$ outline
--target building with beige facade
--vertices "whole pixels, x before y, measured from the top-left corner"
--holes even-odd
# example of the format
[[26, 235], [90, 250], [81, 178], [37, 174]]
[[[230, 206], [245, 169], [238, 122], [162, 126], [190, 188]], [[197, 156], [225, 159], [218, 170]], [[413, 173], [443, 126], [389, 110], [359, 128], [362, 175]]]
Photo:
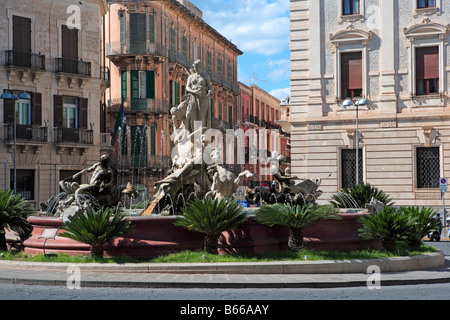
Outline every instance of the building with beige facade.
[[224, 131], [233, 128], [239, 117], [239, 86], [237, 82], [237, 57], [243, 53], [232, 43], [205, 22], [202, 11], [186, 0], [162, 0], [158, 1], [108, 1], [109, 9], [106, 19], [106, 54], [111, 72], [111, 86], [107, 91], [106, 132], [113, 130], [122, 105], [127, 122], [120, 136], [118, 146], [111, 151], [115, 167], [124, 178], [133, 182], [143, 195], [151, 195], [154, 191], [154, 183], [166, 176], [171, 164], [170, 158], [173, 145], [171, 138], [173, 127], [170, 109], [179, 105], [184, 95], [188, 77], [194, 61], [201, 59], [203, 72], [210, 74], [213, 94], [211, 101], [212, 115], [212, 127]]
[[[107, 10], [106, 1], [98, 0], [84, 0], [80, 3], [68, 0], [45, 0], [37, 2], [30, 0], [19, 1], [5, 0], [0, 13], [0, 89], [2, 93], [7, 91], [18, 96], [23, 92], [27, 93], [30, 99], [14, 100], [7, 99], [0, 101], [0, 189], [12, 189], [15, 184], [17, 192], [38, 207], [39, 203], [60, 192], [58, 184], [60, 180], [69, 179], [76, 172], [99, 161], [100, 151], [100, 113], [104, 90], [109, 85], [108, 70], [104, 67], [102, 47], [102, 20]], [[87, 177], [83, 177], [77, 181], [87, 183]]]
[[292, 161], [293, 173], [300, 177], [323, 178], [321, 188], [324, 192], [323, 197], [339, 191], [342, 187], [354, 184], [356, 180], [356, 107], [344, 108], [343, 101], [348, 98], [358, 101], [361, 97], [368, 99], [368, 105], [358, 107], [359, 147], [359, 180], [372, 184], [390, 194], [397, 205], [442, 206], [439, 177], [450, 177], [450, 121], [449, 98], [450, 52], [449, 41], [450, 1], [444, 0], [383, 1], [379, 0], [292, 0], [291, 5], [291, 85], [290, 122], [292, 126]]

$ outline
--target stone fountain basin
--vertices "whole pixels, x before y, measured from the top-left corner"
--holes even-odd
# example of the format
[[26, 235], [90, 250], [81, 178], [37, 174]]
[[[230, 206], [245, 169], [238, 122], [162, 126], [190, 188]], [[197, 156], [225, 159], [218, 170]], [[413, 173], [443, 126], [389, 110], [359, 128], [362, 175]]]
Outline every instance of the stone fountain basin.
[[[116, 239], [105, 247], [105, 256], [117, 256], [124, 255], [138, 257], [152, 257], [164, 254], [189, 250], [202, 250], [204, 237], [201, 233], [189, 231], [182, 227], [175, 226], [176, 216], [132, 216], [127, 217], [135, 227], [134, 231], [130, 234]], [[362, 225], [356, 220], [367, 212], [359, 212], [355, 213], [341, 213], [342, 220], [327, 220], [305, 228], [304, 239], [306, 247], [317, 250], [354, 250], [366, 248], [373, 249], [381, 248], [381, 243], [377, 241], [364, 241], [358, 235], [358, 230]], [[249, 218], [240, 229], [223, 232], [219, 240], [219, 253], [249, 253], [254, 254], [287, 250], [289, 228], [282, 226], [269, 227], [256, 222], [253, 215], [249, 213]], [[62, 218], [43, 216], [33, 216], [28, 219], [33, 226], [33, 233], [24, 243], [24, 251], [31, 254], [41, 254], [45, 252], [64, 253], [71, 255], [90, 255], [90, 246], [59, 235], [65, 231], [61, 229], [62, 223]], [[57, 234], [54, 238], [44, 239], [43, 236], [57, 230]]]

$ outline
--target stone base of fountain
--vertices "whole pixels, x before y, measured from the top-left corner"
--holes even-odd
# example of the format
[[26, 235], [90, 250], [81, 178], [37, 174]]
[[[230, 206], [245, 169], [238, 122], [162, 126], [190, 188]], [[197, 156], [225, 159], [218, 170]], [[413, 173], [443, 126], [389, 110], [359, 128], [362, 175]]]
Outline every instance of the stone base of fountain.
[[[124, 255], [138, 257], [152, 257], [173, 252], [178, 252], [188, 250], [203, 250], [203, 234], [186, 230], [173, 224], [178, 219], [174, 216], [130, 216], [129, 218], [135, 228], [132, 234], [117, 239], [105, 247], [105, 256], [117, 256]], [[363, 213], [342, 213], [342, 220], [327, 220], [306, 228], [304, 236], [305, 247], [317, 250], [354, 250], [367, 248], [372, 249], [380, 249], [382, 244], [378, 241], [365, 241], [358, 237], [358, 229], [362, 226], [357, 220]], [[219, 253], [247, 253], [254, 254], [283, 251], [287, 250], [288, 228], [280, 226], [270, 227], [257, 223], [251, 216], [240, 229], [222, 233], [219, 242]], [[62, 218], [42, 216], [33, 216], [28, 219], [34, 228], [32, 235], [24, 243], [24, 251], [31, 254], [41, 254], [45, 252], [64, 253], [71, 255], [90, 255], [90, 246], [58, 235], [64, 232], [61, 228]], [[45, 239], [45, 234], [58, 228], [56, 237]]]

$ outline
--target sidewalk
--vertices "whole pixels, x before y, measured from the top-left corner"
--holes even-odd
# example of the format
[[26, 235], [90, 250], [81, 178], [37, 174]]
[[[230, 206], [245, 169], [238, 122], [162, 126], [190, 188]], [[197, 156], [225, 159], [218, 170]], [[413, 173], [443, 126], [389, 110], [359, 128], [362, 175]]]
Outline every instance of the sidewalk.
[[[321, 288], [365, 286], [373, 280], [379, 280], [380, 286], [434, 283], [450, 283], [450, 262], [445, 260], [441, 252], [430, 256], [415, 258], [411, 257], [367, 260], [332, 261], [315, 261], [260, 263], [234, 263], [162, 264], [96, 264], [30, 263], [10, 261], [0, 261], [0, 283], [43, 285], [55, 285], [66, 286], [72, 277], [78, 274], [81, 286], [90, 287], [125, 287], [148, 288]], [[380, 268], [379, 279], [377, 274], [367, 273], [368, 267], [374, 265]]]

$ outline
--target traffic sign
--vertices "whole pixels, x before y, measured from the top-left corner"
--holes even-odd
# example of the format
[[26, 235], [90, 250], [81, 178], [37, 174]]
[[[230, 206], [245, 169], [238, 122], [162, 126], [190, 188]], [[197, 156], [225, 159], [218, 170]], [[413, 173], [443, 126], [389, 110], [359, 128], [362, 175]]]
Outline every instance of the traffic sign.
[[447, 192], [448, 186], [448, 180], [445, 178], [440, 178], [439, 186], [440, 188], [440, 190], [443, 194], [443, 192]]

